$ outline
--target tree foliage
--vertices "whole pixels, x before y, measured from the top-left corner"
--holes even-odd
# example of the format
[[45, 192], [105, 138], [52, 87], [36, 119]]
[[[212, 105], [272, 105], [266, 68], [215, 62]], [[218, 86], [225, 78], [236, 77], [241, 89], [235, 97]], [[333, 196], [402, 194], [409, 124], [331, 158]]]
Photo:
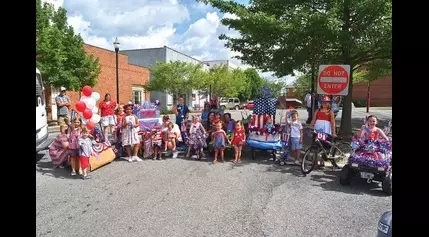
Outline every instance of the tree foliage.
[[[342, 64], [351, 65], [352, 71], [372, 61], [380, 59], [390, 59], [392, 54], [392, 0], [362, 0], [358, 1], [346, 0], [253, 0], [249, 6], [245, 6], [232, 1], [218, 0], [201, 0], [224, 12], [238, 16], [233, 18], [224, 18], [221, 23], [239, 32], [240, 37], [231, 37], [223, 34], [219, 38], [227, 41], [226, 46], [242, 54], [237, 57], [245, 63], [267, 71], [274, 71], [279, 76], [293, 74], [293, 70], [308, 69], [310, 65], [325, 64]], [[351, 134], [351, 105], [353, 77], [351, 72], [349, 92], [344, 101], [340, 133], [345, 135]]]
[[260, 89], [261, 89], [264, 82], [264, 80], [258, 73], [255, 68], [249, 68], [244, 71], [246, 75], [246, 77], [248, 81], [248, 86], [246, 92], [248, 96], [246, 99], [254, 99], [260, 96]]
[[174, 96], [184, 94], [188, 94], [195, 90], [199, 91], [204, 94], [210, 91], [213, 96], [220, 97], [238, 97], [243, 100], [247, 100], [256, 97], [259, 93], [260, 88], [263, 84], [263, 80], [254, 69], [241, 70], [239, 68], [232, 70], [226, 65], [214, 67], [208, 71], [204, 71], [201, 65], [178, 61], [165, 63], [165, 62], [158, 61], [155, 66], [150, 68], [152, 77], [149, 83], [145, 88], [149, 91], [163, 91]]
[[[263, 82], [262, 86], [264, 87], [268, 87], [272, 89], [272, 96], [273, 98], [277, 98], [282, 95], [282, 91], [284, 90], [286, 85], [285, 84], [284, 82], [272, 80], [267, 79], [263, 79]], [[255, 97], [260, 97], [260, 92], [258, 92], [258, 96]]]
[[94, 86], [100, 72], [100, 68], [98, 60], [91, 55], [87, 55], [83, 48], [83, 41], [80, 35], [75, 34], [72, 27], [67, 24], [66, 10], [60, 6], [56, 11], [52, 4], [46, 2], [42, 4], [41, 0], [36, 0], [36, 66], [42, 72], [44, 79], [44, 83], [48, 85], [52, 85], [57, 87], [62, 86], [72, 90], [79, 90], [85, 85]]
[[150, 81], [146, 86], [147, 91], [164, 91], [174, 96], [178, 96], [182, 94], [188, 94], [192, 92], [192, 90], [199, 90], [204, 88], [204, 83], [200, 83], [205, 81], [207, 75], [202, 69], [202, 65], [189, 63], [188, 62], [174, 61], [167, 62], [158, 61], [155, 66], [151, 67], [150, 69], [152, 77]]
[[297, 99], [301, 99], [301, 100], [305, 98], [305, 94], [309, 91], [311, 90], [311, 75], [307, 73], [308, 74], [303, 74], [297, 78], [293, 84], [295, 88], [294, 94]]
[[246, 75], [241, 69], [237, 69], [231, 70], [227, 65], [224, 65], [211, 68], [206, 79], [204, 83], [206, 87], [211, 86], [211, 92], [213, 96], [220, 97], [238, 97], [239, 94], [243, 92], [247, 89], [247, 80]]
[[383, 76], [387, 76], [392, 74], [392, 63], [391, 59], [379, 59], [366, 63], [362, 68], [361, 72], [363, 75], [363, 80], [370, 82], [371, 82], [378, 79]]

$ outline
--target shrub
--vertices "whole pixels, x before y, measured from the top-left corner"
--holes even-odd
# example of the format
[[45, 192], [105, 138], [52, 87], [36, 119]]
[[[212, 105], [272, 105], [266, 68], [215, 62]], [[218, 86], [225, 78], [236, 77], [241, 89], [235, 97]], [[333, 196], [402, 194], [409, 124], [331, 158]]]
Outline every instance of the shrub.
[[365, 100], [354, 100], [352, 101], [355, 107], [366, 107], [367, 103], [367, 101]]

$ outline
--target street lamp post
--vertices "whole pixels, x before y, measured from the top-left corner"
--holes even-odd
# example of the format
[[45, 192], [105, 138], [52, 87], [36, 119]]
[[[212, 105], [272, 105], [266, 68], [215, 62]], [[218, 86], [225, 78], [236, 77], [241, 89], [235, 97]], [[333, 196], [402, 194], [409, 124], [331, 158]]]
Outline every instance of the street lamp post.
[[116, 98], [116, 102], [119, 103], [119, 77], [118, 60], [118, 55], [120, 44], [117, 38], [117, 36], [115, 40], [113, 43], [115, 49], [116, 57]]

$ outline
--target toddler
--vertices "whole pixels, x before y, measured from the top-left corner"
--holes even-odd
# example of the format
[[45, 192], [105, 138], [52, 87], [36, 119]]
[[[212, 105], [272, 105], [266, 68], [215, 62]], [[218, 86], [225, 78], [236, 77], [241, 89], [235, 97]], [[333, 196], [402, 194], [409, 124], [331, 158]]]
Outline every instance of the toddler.
[[241, 155], [242, 149], [245, 144], [246, 137], [244, 129], [242, 124], [241, 121], [237, 121], [235, 124], [235, 131], [234, 131], [231, 143], [234, 147], [235, 155], [235, 161], [234, 159], [233, 163], [241, 163]]
[[291, 121], [287, 121], [290, 128], [290, 132], [291, 146], [293, 153], [294, 151], [295, 157], [295, 164], [299, 165], [300, 163], [300, 156], [302, 147], [303, 137], [303, 129], [302, 125], [298, 120], [298, 114], [295, 110], [291, 115]]
[[96, 141], [94, 141], [92, 136], [91, 136], [88, 128], [84, 127], [82, 130], [81, 135], [79, 139], [79, 154], [80, 166], [82, 170], [82, 174], [81, 175], [82, 179], [90, 179], [91, 177], [92, 176], [88, 175], [87, 170], [89, 166], [90, 156], [94, 156], [93, 147], [96, 143]]
[[219, 152], [220, 154], [222, 162], [224, 162], [224, 151], [226, 144], [226, 142], [230, 143], [224, 130], [222, 130], [222, 125], [219, 121], [215, 126], [216, 130], [215, 131], [212, 135], [214, 142], [214, 146], [215, 154], [213, 162], [213, 164], [217, 163], [217, 159]]

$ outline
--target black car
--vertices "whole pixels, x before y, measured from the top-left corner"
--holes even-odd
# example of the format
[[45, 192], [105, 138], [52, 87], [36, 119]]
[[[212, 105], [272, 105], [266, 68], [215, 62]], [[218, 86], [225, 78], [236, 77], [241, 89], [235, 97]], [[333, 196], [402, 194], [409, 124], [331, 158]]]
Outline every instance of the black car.
[[392, 237], [392, 211], [386, 211], [381, 217], [378, 224], [378, 232], [377, 237]]

